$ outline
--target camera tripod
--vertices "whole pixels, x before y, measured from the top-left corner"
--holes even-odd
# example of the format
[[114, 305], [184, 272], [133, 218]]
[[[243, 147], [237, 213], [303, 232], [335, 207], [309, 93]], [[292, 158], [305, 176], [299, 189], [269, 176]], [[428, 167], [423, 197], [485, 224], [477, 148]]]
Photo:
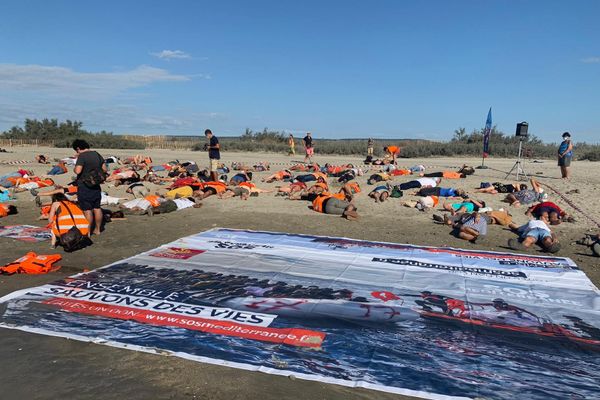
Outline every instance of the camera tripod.
[[507, 174], [505, 178], [506, 180], [513, 172], [514, 171], [516, 178], [517, 181], [520, 181], [521, 177], [528, 178], [527, 174], [523, 168], [522, 161], [522, 144], [523, 140], [521, 139], [519, 143], [518, 157], [510, 171]]

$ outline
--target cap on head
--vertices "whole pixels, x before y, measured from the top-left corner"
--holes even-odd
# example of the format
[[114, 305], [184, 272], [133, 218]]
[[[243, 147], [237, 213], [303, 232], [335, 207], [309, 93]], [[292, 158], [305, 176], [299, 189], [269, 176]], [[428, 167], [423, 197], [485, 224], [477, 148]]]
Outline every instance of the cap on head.
[[562, 135], [563, 138], [570, 138], [571, 136], [569, 132], [564, 132]]

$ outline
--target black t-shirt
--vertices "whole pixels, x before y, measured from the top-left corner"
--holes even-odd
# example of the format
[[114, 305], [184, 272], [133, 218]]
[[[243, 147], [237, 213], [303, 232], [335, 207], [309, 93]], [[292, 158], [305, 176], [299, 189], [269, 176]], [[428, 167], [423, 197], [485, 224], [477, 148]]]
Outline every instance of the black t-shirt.
[[98, 171], [102, 171], [102, 166], [104, 163], [104, 159], [100, 154], [95, 151], [87, 151], [78, 155], [78, 157], [75, 166], [82, 166], [82, 171], [78, 176], [76, 181], [79, 183], [84, 176], [94, 170]]
[[[220, 159], [220, 150], [215, 148], [209, 148], [209, 159], [213, 159], [218, 160]], [[220, 143], [219, 142], [217, 138], [213, 135], [210, 139], [209, 144], [211, 147], [215, 146]]]
[[306, 148], [312, 148], [313, 146], [313, 141], [312, 137], [311, 137], [307, 135], [307, 136], [304, 137], [303, 140]]

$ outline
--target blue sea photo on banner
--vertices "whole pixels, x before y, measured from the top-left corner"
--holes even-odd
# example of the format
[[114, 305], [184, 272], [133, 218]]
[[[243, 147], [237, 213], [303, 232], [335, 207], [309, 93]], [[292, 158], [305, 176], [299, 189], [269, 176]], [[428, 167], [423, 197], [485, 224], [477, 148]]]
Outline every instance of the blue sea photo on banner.
[[175, 241], [164, 246], [96, 270], [7, 295], [0, 299], [0, 326], [151, 352], [159, 350], [188, 359], [269, 373], [435, 399], [455, 398], [528, 399], [598, 398], [600, 373], [600, 298], [598, 290], [570, 259], [362, 241], [349, 239], [227, 229], [215, 229]]

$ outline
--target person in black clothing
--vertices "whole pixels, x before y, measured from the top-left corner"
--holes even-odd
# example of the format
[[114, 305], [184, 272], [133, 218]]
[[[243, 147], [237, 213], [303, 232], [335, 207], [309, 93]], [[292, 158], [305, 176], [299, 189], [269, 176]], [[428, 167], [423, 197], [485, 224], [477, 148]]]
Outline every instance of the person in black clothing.
[[208, 153], [210, 162], [210, 174], [212, 181], [218, 181], [218, 174], [217, 170], [219, 166], [220, 154], [220, 146], [219, 141], [216, 136], [215, 137], [210, 129], [205, 129], [205, 135], [209, 141], [207, 144]]
[[314, 145], [312, 137], [310, 132], [307, 132], [306, 136], [303, 138], [303, 142], [305, 150], [305, 160], [304, 158], [305, 163], [312, 163], [312, 157], [314, 153]]
[[102, 210], [100, 206], [101, 198], [101, 188], [100, 184], [104, 182], [105, 176], [107, 169], [105, 162], [102, 156], [95, 151], [90, 150], [89, 145], [85, 140], [77, 139], [73, 141], [72, 147], [78, 155], [74, 171], [77, 176], [76, 180], [78, 203], [90, 225], [89, 232], [99, 236], [103, 218]]

